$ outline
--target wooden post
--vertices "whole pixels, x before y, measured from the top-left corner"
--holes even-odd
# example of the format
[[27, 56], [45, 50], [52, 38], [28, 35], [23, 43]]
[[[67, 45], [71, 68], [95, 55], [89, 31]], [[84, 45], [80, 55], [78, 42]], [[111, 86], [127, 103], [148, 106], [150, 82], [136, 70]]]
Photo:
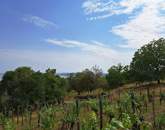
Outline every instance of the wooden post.
[[147, 113], [148, 108], [147, 101], [145, 101], [145, 105], [146, 111]]
[[131, 92], [131, 104], [133, 115], [136, 111], [135, 104], [134, 100], [135, 102], [135, 96], [133, 92]]
[[12, 117], [12, 122], [14, 122], [14, 111], [12, 107], [11, 109], [12, 114], [11, 117], [12, 115], [11, 119]]
[[7, 116], [7, 110], [5, 109], [7, 109], [5, 105], [4, 108], [4, 115]]
[[31, 126], [32, 116], [32, 110], [30, 110], [30, 124]]
[[159, 91], [160, 102], [160, 106], [162, 104], [161, 93], [162, 95], [161, 85], [159, 85], [160, 93]]
[[100, 130], [102, 130], [103, 126], [103, 111], [102, 100], [102, 96], [100, 95], [99, 99], [99, 103], [100, 115]]
[[80, 100], [76, 99], [76, 107], [77, 119], [77, 130], [80, 130], [80, 126], [79, 117], [79, 108], [80, 110], [79, 105], [79, 101]]
[[28, 114], [27, 116], [28, 112], [28, 105], [26, 103], [25, 108], [25, 122], [28, 122]]
[[16, 109], [18, 110], [16, 110], [17, 112], [16, 111], [17, 115], [17, 125], [19, 122], [19, 107], [18, 105]]
[[38, 115], [38, 129], [40, 126], [40, 111], [41, 107], [39, 103], [37, 106], [37, 109], [38, 113], [37, 111]]
[[31, 122], [32, 110], [31, 106], [28, 106], [29, 118], [29, 125], [31, 125]]
[[24, 123], [24, 119], [23, 115], [24, 111], [23, 106], [21, 107], [21, 111], [22, 123], [21, 122], [22, 126]]
[[154, 127], [154, 129], [156, 125], [155, 122], [155, 98], [154, 100], [155, 96], [155, 92], [153, 90], [152, 95], [152, 104], [153, 116]]

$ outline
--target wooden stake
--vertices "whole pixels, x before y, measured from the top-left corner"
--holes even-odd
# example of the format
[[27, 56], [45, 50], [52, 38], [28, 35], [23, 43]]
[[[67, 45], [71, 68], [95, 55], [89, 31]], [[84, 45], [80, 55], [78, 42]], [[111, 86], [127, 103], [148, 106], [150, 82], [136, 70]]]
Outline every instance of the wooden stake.
[[102, 130], [103, 126], [103, 111], [102, 100], [102, 96], [100, 94], [99, 101], [100, 113], [100, 130]]
[[77, 130], [80, 130], [80, 126], [79, 117], [79, 101], [80, 100], [76, 99], [76, 106], [77, 118]]
[[152, 105], [153, 115], [154, 127], [154, 129], [156, 125], [155, 122], [155, 98], [154, 100], [155, 96], [155, 92], [153, 90], [152, 95]]

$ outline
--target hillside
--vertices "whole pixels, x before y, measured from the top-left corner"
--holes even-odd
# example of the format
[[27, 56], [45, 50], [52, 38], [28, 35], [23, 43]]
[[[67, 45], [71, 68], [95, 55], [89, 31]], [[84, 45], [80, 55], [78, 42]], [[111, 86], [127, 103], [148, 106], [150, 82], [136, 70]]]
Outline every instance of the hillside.
[[[165, 101], [160, 104], [160, 89], [162, 93], [165, 93], [165, 86], [164, 84], [160, 84], [159, 86], [156, 84], [149, 84], [151, 85], [146, 85], [135, 87], [129, 85], [124, 87], [115, 89], [108, 92], [107, 91], [103, 91], [103, 92], [108, 94], [108, 96], [105, 96], [107, 100], [110, 104], [116, 104], [118, 100], [119, 101], [124, 99], [127, 92], [132, 91], [137, 95], [139, 95], [141, 98], [143, 95], [147, 95], [147, 89], [149, 86], [149, 91], [152, 96], [152, 94], [153, 90], [155, 92], [154, 101], [154, 112], [153, 109], [153, 102], [148, 102], [147, 100], [147, 108], [145, 105], [142, 107], [142, 111], [141, 115], [143, 115], [144, 120], [152, 123], [153, 126], [154, 121], [159, 114], [165, 113]], [[70, 119], [65, 115], [69, 109], [70, 112], [72, 107], [68, 107], [75, 102], [74, 97], [76, 96], [72, 95], [72, 99], [71, 97], [69, 98], [66, 96], [67, 101], [63, 101], [65, 102], [62, 106], [60, 105], [56, 106], [55, 104], [55, 111], [54, 115], [56, 120], [54, 122], [55, 126], [55, 130], [69, 130], [69, 126], [62, 126], [65, 128], [61, 129], [63, 120], [63, 118], [68, 118], [69, 121]], [[82, 123], [82, 119], [86, 119], [93, 109], [92, 104], [95, 103], [94, 99], [90, 99], [90, 97], [88, 100], [84, 99], [82, 100], [81, 98], [78, 103], [83, 105], [80, 109], [79, 117], [80, 123], [81, 124]], [[21, 116], [12, 117], [15, 124], [17, 128], [17, 130], [21, 130], [26, 127], [27, 127], [28, 122], [27, 122], [29, 119], [25, 116], [19, 115]], [[35, 126], [37, 126], [39, 117], [37, 115], [36, 111], [33, 111], [30, 119], [31, 124], [32, 124]], [[105, 126], [108, 118], [106, 115], [106, 107], [105, 109], [103, 105], [103, 113], [102, 118], [103, 122], [103, 126]], [[82, 93], [83, 98], [84, 97], [88, 95], [94, 96], [98, 97], [99, 95], [100, 90], [96, 90], [96, 91], [89, 94], [85, 93]], [[34, 126], [35, 130], [40, 130], [40, 128], [35, 127]], [[96, 103], [100, 101], [98, 100], [100, 99], [96, 98]], [[82, 104], [86, 103], [88, 104], [86, 107]], [[76, 127], [76, 123], [73, 130], [77, 130]], [[99, 108], [95, 108], [97, 110], [99, 115]], [[116, 113], [117, 115], [120, 113]], [[98, 119], [100, 118], [98, 115]], [[47, 114], [49, 114], [44, 113], [48, 116]], [[151, 128], [154, 130], [156, 129]], [[64, 112], [61, 111], [65, 110], [64, 111]], [[47, 118], [43, 119], [46, 120], [46, 119]], [[154, 116], [152, 115], [155, 114]], [[160, 87], [161, 85], [161, 89]], [[105, 110], [105, 114], [104, 112]]]

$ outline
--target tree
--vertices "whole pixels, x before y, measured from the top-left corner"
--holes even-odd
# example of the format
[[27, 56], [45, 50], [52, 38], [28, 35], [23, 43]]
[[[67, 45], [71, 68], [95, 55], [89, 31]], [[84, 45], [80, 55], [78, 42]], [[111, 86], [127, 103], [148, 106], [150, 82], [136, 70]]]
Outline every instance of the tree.
[[68, 79], [70, 86], [71, 89], [76, 91], [79, 94], [84, 91], [86, 91], [90, 92], [97, 88], [101, 85], [103, 85], [103, 80], [101, 79], [102, 71], [95, 66], [95, 67], [92, 68], [92, 70], [86, 69], [84, 71], [73, 74], [72, 73]]
[[106, 79], [104, 75], [103, 76], [103, 71], [102, 70], [98, 65], [97, 67], [96, 65], [92, 67], [91, 71], [93, 72], [95, 81], [95, 89], [98, 88], [104, 88], [102, 89], [107, 88], [108, 84]]
[[143, 46], [135, 52], [135, 53], [130, 66], [132, 76], [133, 76], [135, 81], [141, 81], [139, 82], [150, 81], [158, 81], [159, 84], [160, 82], [160, 80], [164, 78], [165, 66], [165, 39], [163, 38], [159, 38], [161, 39], [151, 41], [150, 43]]
[[101, 88], [106, 90], [107, 88], [108, 90], [109, 86], [105, 76], [102, 76], [98, 78], [97, 81], [97, 85], [98, 87], [96, 88]]
[[121, 64], [116, 65], [118, 66], [112, 66], [108, 71], [108, 75], [107, 73], [106, 78], [111, 89], [112, 88], [113, 88], [123, 85], [124, 81], [123, 74], [123, 68]]
[[31, 86], [31, 77], [34, 72], [34, 71], [27, 67], [20, 67], [22, 68], [18, 68], [14, 71], [9, 71], [5, 73], [2, 79], [1, 92], [3, 96], [5, 95], [8, 100], [7, 99], [6, 104], [12, 104], [14, 105], [23, 104], [27, 103], [28, 97], [27, 95], [29, 91], [30, 91], [32, 87]]
[[91, 90], [95, 89], [95, 80], [94, 73], [91, 71], [87, 69], [81, 72], [79, 72], [75, 74], [71, 74], [69, 78], [68, 78], [71, 89], [75, 90], [79, 94], [84, 91], [93, 91]]
[[98, 66], [96, 65], [92, 67], [91, 70], [94, 74], [96, 79], [101, 77], [102, 75], [103, 77], [103, 72], [101, 68]]
[[41, 103], [45, 102], [54, 101], [60, 102], [63, 98], [65, 94], [66, 90], [66, 80], [56, 75], [56, 70], [54, 69], [49, 69], [45, 72], [47, 73], [36, 72], [31, 69], [32, 68], [26, 67], [20, 67], [13, 71], [7, 71], [4, 75], [2, 79], [0, 87], [1, 99], [1, 105], [13, 105], [11, 106], [16, 107], [19, 105], [34, 105], [37, 103]]
[[75, 90], [78, 94], [79, 96], [80, 94], [83, 90], [84, 89], [80, 87], [82, 86], [78, 85], [80, 84], [81, 74], [82, 73], [74, 73], [70, 74], [70, 76], [68, 78], [69, 86], [69, 90]]
[[125, 84], [129, 83], [133, 80], [131, 79], [130, 66], [129, 65], [125, 65], [125, 67], [124, 65], [122, 69], [123, 83]]
[[67, 89], [66, 85], [66, 81], [65, 79], [60, 77], [56, 75], [56, 70], [54, 69], [48, 69], [44, 75], [45, 81], [46, 82], [45, 85], [45, 100], [46, 102], [55, 100], [59, 103], [63, 101], [63, 98]]

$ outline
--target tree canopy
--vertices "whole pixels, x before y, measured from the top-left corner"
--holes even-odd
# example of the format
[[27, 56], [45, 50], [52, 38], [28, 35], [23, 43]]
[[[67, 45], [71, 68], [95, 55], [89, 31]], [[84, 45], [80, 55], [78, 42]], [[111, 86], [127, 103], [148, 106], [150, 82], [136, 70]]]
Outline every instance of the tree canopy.
[[65, 79], [61, 78], [60, 77], [56, 75], [56, 73], [55, 69], [48, 69], [45, 73], [37, 72], [33, 71], [31, 68], [27, 67], [20, 67], [13, 71], [7, 71], [4, 75], [1, 82], [0, 89], [1, 96], [0, 98], [1, 104], [9, 104], [13, 106], [24, 105], [32, 105], [38, 102], [38, 103], [52, 101], [58, 101], [63, 98], [64, 94], [65, 96], [66, 88], [66, 83]]
[[157, 80], [159, 84], [159, 81], [164, 78], [165, 66], [165, 39], [163, 38], [159, 38], [161, 39], [151, 41], [150, 43], [143, 46], [135, 52], [134, 56], [131, 63], [130, 67], [133, 78], [134, 76], [134, 81], [142, 81], [140, 82], [149, 81], [155, 81]]
[[102, 70], [98, 67], [97, 66], [93, 66], [91, 70], [87, 69], [84, 70], [84, 71], [73, 74], [71, 74], [69, 78], [68, 78], [70, 86], [71, 89], [74, 90], [80, 94], [80, 92], [82, 92], [86, 91], [90, 92], [97, 88], [101, 87], [105, 87], [107, 84], [106, 80], [104, 80], [105, 78], [103, 76]]
[[108, 75], [107, 73], [106, 78], [108, 82], [110, 88], [114, 88], [120, 86], [124, 84], [124, 79], [123, 70], [123, 66], [120, 64], [116, 65], [118, 66], [112, 66], [108, 71]]

